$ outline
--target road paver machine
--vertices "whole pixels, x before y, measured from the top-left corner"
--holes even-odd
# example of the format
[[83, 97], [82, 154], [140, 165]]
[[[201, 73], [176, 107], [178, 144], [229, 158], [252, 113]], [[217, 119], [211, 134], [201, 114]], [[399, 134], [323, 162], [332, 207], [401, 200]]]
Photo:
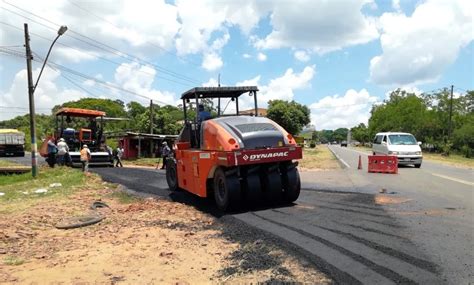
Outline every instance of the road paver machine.
[[[202, 197], [214, 196], [218, 208], [222, 210], [235, 209], [243, 205], [253, 205], [263, 202], [274, 203], [278, 201], [294, 202], [300, 195], [300, 179], [297, 167], [297, 160], [302, 158], [302, 149], [296, 143], [294, 137], [272, 120], [264, 117], [258, 117], [257, 96], [258, 87], [254, 86], [244, 86], [242, 87], [195, 87], [182, 94], [184, 117], [184, 126], [174, 146], [174, 158], [167, 161], [166, 176], [168, 185], [171, 190], [183, 189]], [[217, 114], [214, 118], [202, 119], [197, 108], [202, 102], [210, 99], [218, 101]], [[239, 100], [241, 96], [253, 96], [255, 112], [253, 116], [245, 115], [239, 115]], [[235, 103], [235, 114], [229, 115], [224, 115], [221, 109], [221, 100], [228, 100]], [[190, 104], [195, 104], [196, 116], [188, 117]]]
[[[53, 139], [57, 142], [61, 137], [65, 140], [70, 150], [69, 154], [73, 165], [80, 164], [80, 150], [85, 143], [91, 151], [91, 156], [90, 165], [97, 165], [113, 166], [113, 159], [112, 155], [105, 146], [106, 139], [103, 133], [104, 118], [106, 113], [102, 111], [77, 108], [61, 108], [56, 113], [56, 127]], [[43, 145], [41, 149], [46, 150], [47, 146]], [[47, 145], [47, 139], [42, 143]], [[47, 153], [41, 154], [47, 157]]]

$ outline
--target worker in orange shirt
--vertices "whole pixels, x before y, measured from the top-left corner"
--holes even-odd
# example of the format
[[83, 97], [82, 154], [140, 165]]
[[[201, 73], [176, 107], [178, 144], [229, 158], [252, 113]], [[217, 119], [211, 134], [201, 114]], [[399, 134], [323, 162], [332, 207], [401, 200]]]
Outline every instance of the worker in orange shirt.
[[80, 152], [80, 160], [82, 164], [82, 171], [84, 172], [88, 172], [88, 168], [90, 159], [91, 157], [91, 153], [87, 145], [83, 145], [83, 146]]

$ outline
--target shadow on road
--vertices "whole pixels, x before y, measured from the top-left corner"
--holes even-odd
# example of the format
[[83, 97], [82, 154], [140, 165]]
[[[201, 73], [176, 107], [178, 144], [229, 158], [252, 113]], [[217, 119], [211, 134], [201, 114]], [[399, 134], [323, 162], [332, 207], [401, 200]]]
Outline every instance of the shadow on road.
[[106, 181], [120, 184], [132, 190], [139, 192], [153, 194], [175, 202], [181, 203], [192, 206], [201, 211], [212, 215], [218, 218], [230, 214], [237, 214], [252, 211], [259, 211], [271, 208], [287, 207], [295, 204], [271, 204], [259, 203], [258, 206], [249, 206], [242, 203], [239, 210], [225, 213], [217, 208], [214, 201], [213, 196], [206, 198], [202, 198], [185, 191], [179, 191], [171, 192], [167, 185], [164, 171], [159, 171], [150, 169], [132, 168], [91, 168], [90, 171], [97, 173]]

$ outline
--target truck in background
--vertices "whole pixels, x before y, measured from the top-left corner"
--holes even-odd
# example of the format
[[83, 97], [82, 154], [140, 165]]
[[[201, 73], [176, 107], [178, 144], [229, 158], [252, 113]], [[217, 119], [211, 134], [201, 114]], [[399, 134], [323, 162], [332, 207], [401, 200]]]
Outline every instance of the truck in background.
[[15, 129], [0, 129], [0, 156], [25, 156], [25, 134], [22, 132]]

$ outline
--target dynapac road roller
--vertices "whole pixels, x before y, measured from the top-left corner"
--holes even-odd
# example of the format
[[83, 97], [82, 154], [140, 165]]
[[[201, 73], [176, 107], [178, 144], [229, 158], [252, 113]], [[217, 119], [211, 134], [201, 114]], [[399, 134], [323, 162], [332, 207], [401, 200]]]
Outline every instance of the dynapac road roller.
[[[238, 208], [242, 203], [249, 204], [254, 204], [267, 201], [273, 203], [279, 201], [293, 202], [298, 198], [300, 191], [300, 179], [297, 167], [297, 159], [302, 159], [302, 150], [291, 135], [275, 122], [267, 118], [258, 116], [257, 99], [258, 88], [253, 85], [243, 87], [195, 87], [182, 94], [185, 124], [174, 146], [174, 157], [167, 160], [166, 175], [169, 188], [173, 191], [183, 189], [202, 197], [214, 196], [218, 208], [224, 211], [231, 208]], [[207, 118], [200, 112], [198, 107], [203, 99], [217, 99], [217, 115], [213, 118]], [[239, 115], [239, 96], [253, 96], [255, 111], [252, 115]], [[221, 101], [235, 102], [235, 111], [233, 115], [223, 114], [221, 107]], [[196, 117], [188, 118], [188, 107], [195, 103]]]

